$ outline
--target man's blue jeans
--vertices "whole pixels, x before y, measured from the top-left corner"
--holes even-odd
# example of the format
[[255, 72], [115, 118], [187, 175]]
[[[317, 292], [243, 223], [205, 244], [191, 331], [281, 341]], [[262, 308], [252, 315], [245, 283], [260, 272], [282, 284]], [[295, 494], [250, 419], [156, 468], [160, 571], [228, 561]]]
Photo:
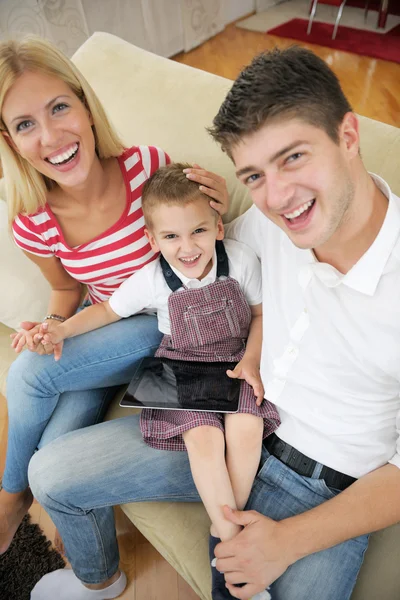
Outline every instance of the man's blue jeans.
[[[111, 577], [118, 570], [119, 557], [115, 534], [112, 505], [138, 501], [200, 501], [190, 471], [187, 453], [156, 450], [144, 444], [139, 429], [139, 415], [127, 417], [66, 434], [40, 450], [31, 461], [29, 469], [29, 480], [34, 495], [50, 515], [62, 536], [68, 557], [77, 576], [85, 583], [100, 583]], [[307, 557], [294, 564], [271, 587], [273, 600], [349, 600], [368, 544], [368, 536], [363, 536], [325, 551]], [[333, 497], [336, 492], [330, 491], [321, 480], [300, 477], [264, 450], [261, 464], [247, 508], [257, 510], [277, 520], [305, 511]]]
[[7, 394], [9, 427], [6, 465], [2, 483], [4, 489], [9, 492], [21, 492], [28, 486], [27, 470], [30, 459], [36, 450], [65, 433], [94, 424], [102, 420], [109, 401], [115, 393], [116, 387], [129, 382], [138, 360], [155, 353], [162, 336], [158, 330], [156, 317], [143, 314], [125, 319], [83, 335], [68, 339], [64, 343], [63, 353], [60, 362], [55, 362], [53, 356], [41, 356], [28, 351], [23, 352], [12, 365], [7, 379]]

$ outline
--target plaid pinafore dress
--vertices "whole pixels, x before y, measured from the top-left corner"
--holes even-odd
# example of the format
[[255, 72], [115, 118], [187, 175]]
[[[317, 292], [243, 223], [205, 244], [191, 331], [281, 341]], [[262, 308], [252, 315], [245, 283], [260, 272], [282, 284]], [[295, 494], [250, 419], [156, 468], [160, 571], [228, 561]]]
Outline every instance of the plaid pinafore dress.
[[[222, 241], [216, 242], [217, 265], [217, 278], [215, 282], [198, 289], [186, 289], [161, 255], [160, 261], [164, 277], [173, 293], [169, 297], [168, 303], [171, 331], [171, 335], [164, 335], [155, 356], [185, 361], [224, 362], [239, 362], [243, 356], [251, 318], [251, 311], [244, 294], [237, 281], [229, 277], [229, 269], [228, 258]], [[224, 431], [224, 418], [223, 414], [182, 410], [143, 409], [141, 413], [141, 429], [144, 440], [148, 445], [158, 449], [182, 451], [186, 448], [181, 434], [185, 431], [203, 425], [212, 425]], [[272, 433], [281, 422], [275, 406], [265, 399], [259, 408], [256, 404], [256, 398], [250, 385], [242, 379], [241, 384], [238, 412], [254, 414], [264, 419], [264, 438]]]

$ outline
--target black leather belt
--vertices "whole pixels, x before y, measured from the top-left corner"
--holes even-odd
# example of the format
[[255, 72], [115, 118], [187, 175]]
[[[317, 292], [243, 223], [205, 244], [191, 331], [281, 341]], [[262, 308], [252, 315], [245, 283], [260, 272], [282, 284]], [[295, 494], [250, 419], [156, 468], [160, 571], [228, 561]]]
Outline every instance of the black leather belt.
[[[296, 450], [296, 449], [282, 440], [273, 433], [262, 441], [270, 454], [274, 456], [297, 473], [306, 477], [310, 477], [313, 475], [317, 462]], [[323, 479], [328, 486], [342, 491], [356, 481], [356, 478], [349, 476], [324, 465], [317, 479]]]

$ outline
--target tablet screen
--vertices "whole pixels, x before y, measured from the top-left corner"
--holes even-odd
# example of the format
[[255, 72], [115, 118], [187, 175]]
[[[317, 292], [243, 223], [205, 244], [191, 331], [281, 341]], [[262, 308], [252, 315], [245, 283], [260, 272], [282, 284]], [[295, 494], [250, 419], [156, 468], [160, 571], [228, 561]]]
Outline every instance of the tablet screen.
[[229, 378], [226, 374], [226, 369], [233, 369], [237, 363], [218, 363], [179, 361], [163, 358], [153, 357], [142, 360], [119, 405], [132, 407], [223, 412], [237, 412], [238, 408], [241, 380]]

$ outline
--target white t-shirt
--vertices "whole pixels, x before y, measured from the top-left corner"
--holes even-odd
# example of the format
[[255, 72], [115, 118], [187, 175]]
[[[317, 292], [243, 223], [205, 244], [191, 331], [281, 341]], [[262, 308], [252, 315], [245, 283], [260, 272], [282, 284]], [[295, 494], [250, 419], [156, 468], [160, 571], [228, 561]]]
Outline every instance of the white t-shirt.
[[[121, 317], [127, 317], [142, 311], [157, 311], [158, 327], [163, 334], [171, 334], [168, 307], [168, 298], [172, 292], [165, 281], [159, 259], [144, 266], [141, 270], [121, 284], [119, 288], [114, 292], [109, 301], [112, 310]], [[229, 276], [238, 282], [250, 306], [260, 304], [262, 300], [261, 268], [259, 260], [250, 248], [234, 240], [225, 240], [224, 243], [228, 258], [229, 270]], [[190, 289], [204, 287], [216, 280], [216, 256], [214, 252], [213, 266], [208, 275], [200, 281], [196, 279], [189, 279], [175, 269], [171, 267], [186, 287]]]
[[282, 422], [276, 433], [283, 440], [317, 461], [354, 477], [359, 477], [389, 462], [400, 467], [400, 198], [394, 195], [383, 180], [374, 175], [375, 182], [389, 200], [387, 213], [381, 229], [373, 244], [347, 274], [343, 275], [330, 265], [318, 262], [311, 251], [298, 249], [280, 228], [271, 222], [254, 206], [226, 227], [226, 235], [248, 244], [261, 260], [263, 284], [263, 343], [261, 372], [266, 398], [277, 405]]

